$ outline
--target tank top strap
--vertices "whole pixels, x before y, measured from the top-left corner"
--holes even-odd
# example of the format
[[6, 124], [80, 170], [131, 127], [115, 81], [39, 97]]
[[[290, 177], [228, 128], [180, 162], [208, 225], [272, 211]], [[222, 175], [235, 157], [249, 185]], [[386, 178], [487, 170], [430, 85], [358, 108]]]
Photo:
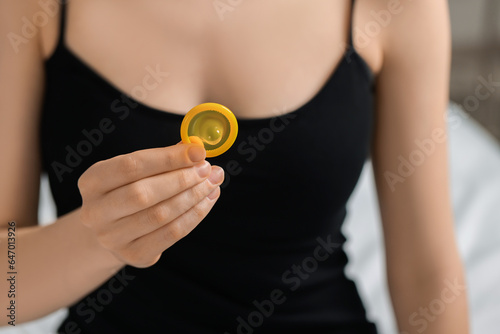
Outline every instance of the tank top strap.
[[59, 31], [58, 46], [60, 46], [64, 44], [66, 27], [67, 5], [67, 0], [61, 0], [59, 1], [60, 5], [60, 12]]
[[353, 40], [353, 28], [354, 14], [355, 4], [355, 0], [351, 0], [351, 5], [349, 30], [349, 45], [352, 49], [354, 47]]

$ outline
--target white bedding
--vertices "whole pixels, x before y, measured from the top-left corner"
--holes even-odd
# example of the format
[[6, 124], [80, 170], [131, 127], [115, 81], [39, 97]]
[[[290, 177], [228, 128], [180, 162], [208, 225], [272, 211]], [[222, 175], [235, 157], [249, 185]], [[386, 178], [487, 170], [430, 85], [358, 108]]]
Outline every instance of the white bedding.
[[[451, 105], [450, 114], [454, 121], [450, 123], [450, 151], [452, 192], [457, 234], [460, 251], [465, 262], [467, 278], [469, 286], [469, 297], [473, 334], [500, 334], [500, 149], [499, 145], [479, 126], [460, 111], [458, 107]], [[385, 282], [381, 230], [370, 163], [367, 163], [359, 183], [349, 203], [349, 214], [343, 230], [347, 237], [346, 250], [351, 260], [346, 272], [357, 282], [360, 293], [366, 305], [369, 318], [376, 322], [381, 334], [396, 334], [396, 330]], [[59, 310], [46, 318], [13, 328], [0, 329], [0, 334], [14, 333], [39, 334], [52, 334], [65, 314], [66, 310]], [[42, 180], [42, 192], [40, 217], [42, 222], [50, 222], [54, 216], [53, 204], [51, 203], [46, 180]]]

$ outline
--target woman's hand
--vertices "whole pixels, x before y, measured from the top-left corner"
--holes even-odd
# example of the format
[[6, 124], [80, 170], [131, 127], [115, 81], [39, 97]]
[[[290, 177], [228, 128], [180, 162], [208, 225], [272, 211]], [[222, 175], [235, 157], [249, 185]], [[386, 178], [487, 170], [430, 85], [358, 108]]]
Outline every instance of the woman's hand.
[[83, 200], [81, 215], [81, 222], [93, 231], [100, 245], [111, 252], [123, 263], [137, 267], [149, 267], [159, 260], [161, 253], [189, 233], [199, 224], [212, 208], [220, 194], [219, 185], [223, 182], [224, 174], [222, 168], [210, 165], [205, 159], [206, 153], [202, 145], [196, 144], [178, 144], [164, 148], [143, 150], [101, 161], [90, 167], [80, 178], [78, 184]]

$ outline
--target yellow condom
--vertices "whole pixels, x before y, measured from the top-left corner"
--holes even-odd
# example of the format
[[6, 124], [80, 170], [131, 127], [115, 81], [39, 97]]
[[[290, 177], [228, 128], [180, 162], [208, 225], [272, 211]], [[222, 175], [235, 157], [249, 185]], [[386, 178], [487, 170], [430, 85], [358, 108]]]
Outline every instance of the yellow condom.
[[188, 143], [197, 142], [189, 138], [193, 136], [198, 137], [203, 144], [207, 152], [207, 157], [214, 157], [220, 155], [228, 150], [232, 145], [236, 139], [238, 130], [237, 120], [233, 113], [225, 106], [215, 103], [204, 103], [192, 108], [185, 116], [181, 125], [181, 137], [183, 143]]

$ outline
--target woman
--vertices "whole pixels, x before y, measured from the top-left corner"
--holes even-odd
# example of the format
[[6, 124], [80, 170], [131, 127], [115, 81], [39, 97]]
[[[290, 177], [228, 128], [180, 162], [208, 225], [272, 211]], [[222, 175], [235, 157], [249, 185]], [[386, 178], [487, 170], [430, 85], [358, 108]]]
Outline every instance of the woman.
[[[127, 1], [74, 0], [63, 6], [31, 0], [23, 2], [0, 1], [1, 31], [4, 36], [0, 53], [0, 91], [2, 172], [0, 177], [2, 225], [16, 220], [19, 285], [17, 323], [33, 319], [70, 305], [69, 317], [60, 325], [59, 333], [283, 333], [376, 333], [374, 325], [368, 321], [353, 282], [344, 276], [345, 256], [340, 228], [346, 214], [345, 206], [367, 157], [372, 155], [385, 237], [389, 286], [399, 329], [407, 333], [467, 333], [466, 298], [462, 292], [437, 315], [431, 302], [447, 295], [450, 283], [461, 289], [465, 280], [455, 244], [448, 186], [444, 112], [446, 108], [450, 43], [446, 1], [296, 1]], [[220, 102], [233, 110], [240, 124], [240, 135], [231, 150], [207, 163], [202, 146], [178, 143], [181, 118], [191, 107], [206, 101]], [[38, 178], [42, 170], [48, 172], [59, 218], [49, 226], [37, 226]], [[42, 13], [59, 12], [43, 24]], [[4, 280], [1, 291], [9, 290]]]

